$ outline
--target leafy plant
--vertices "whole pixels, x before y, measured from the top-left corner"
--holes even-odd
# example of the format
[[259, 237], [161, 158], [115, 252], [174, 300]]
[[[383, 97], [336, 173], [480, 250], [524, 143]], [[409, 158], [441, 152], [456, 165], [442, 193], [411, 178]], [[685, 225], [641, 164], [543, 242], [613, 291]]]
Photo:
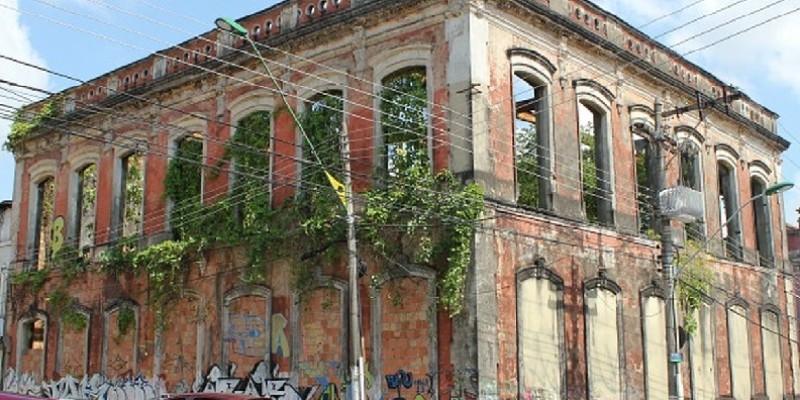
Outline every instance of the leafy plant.
[[683, 311], [684, 328], [690, 336], [697, 332], [698, 323], [695, 317], [695, 311], [701, 307], [704, 301], [711, 293], [715, 280], [714, 272], [708, 265], [707, 255], [701, 249], [700, 244], [691, 240], [687, 240], [684, 252], [678, 253], [675, 265], [681, 273], [676, 288], [679, 304]]
[[115, 275], [121, 273], [134, 272], [134, 262], [137, 252], [137, 244], [139, 239], [139, 235], [131, 235], [120, 239], [117, 243], [111, 246], [105, 251], [98, 256], [98, 265], [101, 271]]
[[117, 326], [119, 334], [119, 338], [127, 335], [133, 327], [135, 323], [135, 313], [133, 309], [127, 306], [123, 306], [119, 308], [117, 318]]
[[63, 288], [58, 288], [49, 296], [45, 300], [49, 305], [51, 314], [59, 317], [65, 327], [78, 331], [85, 329], [88, 321], [84, 314], [75, 310], [75, 306], [79, 301], [76, 297], [70, 296], [65, 292]]
[[32, 293], [38, 293], [44, 285], [49, 275], [49, 268], [42, 268], [44, 269], [21, 271], [11, 275], [11, 280], [12, 284], [28, 290]]
[[89, 267], [89, 262], [85, 256], [85, 252], [72, 245], [65, 245], [54, 254], [50, 264], [52, 268], [57, 269], [64, 280], [64, 285], [69, 285], [80, 275], [86, 272]]
[[12, 125], [9, 133], [3, 145], [3, 149], [13, 153], [19, 146], [29, 135], [33, 131], [37, 128], [40, 123], [50, 117], [57, 115], [60, 111], [61, 107], [61, 99], [55, 98], [43, 104], [40, 110], [34, 113], [33, 117], [29, 118], [29, 112], [22, 110], [15, 112]]

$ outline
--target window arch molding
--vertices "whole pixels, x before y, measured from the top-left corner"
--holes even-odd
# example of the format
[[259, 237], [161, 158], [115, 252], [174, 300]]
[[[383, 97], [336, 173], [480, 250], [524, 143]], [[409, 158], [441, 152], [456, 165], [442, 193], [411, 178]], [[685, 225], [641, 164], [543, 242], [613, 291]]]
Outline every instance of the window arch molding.
[[717, 144], [715, 147], [715, 152], [717, 160], [720, 160], [726, 163], [729, 167], [734, 169], [734, 170], [738, 169], [738, 163], [740, 156], [738, 152], [732, 147], [726, 144]]
[[[624, 389], [625, 364], [623, 363], [625, 351], [623, 329], [619, 329], [623, 326], [623, 310], [622, 289], [616, 282], [604, 276], [600, 276], [584, 282], [583, 287], [584, 321], [585, 354], [587, 362], [587, 375], [589, 392], [593, 395], [598, 392], [597, 386], [601, 386], [599, 378], [592, 375], [604, 366], [604, 362], [598, 363], [591, 357], [597, 351], [589, 338], [594, 335], [590, 316], [592, 312], [590, 306], [592, 298], [591, 291], [597, 291], [596, 296], [600, 296], [600, 291], [604, 291], [612, 294], [615, 301], [615, 321], [617, 352], [610, 357], [615, 357], [618, 368], [617, 372], [608, 369], [604, 375], [617, 374], [617, 382], [613, 385], [621, 393]], [[599, 302], [605, 307], [609, 308], [610, 304]], [[595, 314], [599, 312], [599, 308], [594, 310]], [[596, 314], [593, 318], [598, 318]]]
[[[340, 93], [342, 101], [342, 117], [346, 122], [348, 110], [348, 90], [347, 77], [343, 74], [330, 71], [325, 71], [312, 78], [306, 78], [300, 81], [297, 85], [297, 92], [298, 104], [297, 109], [301, 120], [308, 111], [309, 105], [312, 101], [331, 93]], [[299, 160], [308, 159], [305, 153], [307, 142], [300, 129], [295, 129], [296, 133], [295, 141], [297, 158], [296, 179], [298, 189], [304, 185], [303, 172], [305, 164]]]
[[373, 159], [377, 161], [376, 165], [382, 165], [385, 160], [383, 149], [385, 141], [382, 130], [381, 115], [381, 94], [384, 80], [394, 74], [412, 68], [424, 68], [425, 72], [427, 97], [426, 102], [429, 119], [427, 126], [427, 138], [428, 158], [433, 166], [433, 132], [432, 127], [436, 122], [433, 117], [432, 103], [432, 95], [434, 86], [434, 77], [432, 73], [432, 57], [433, 47], [429, 44], [416, 43], [381, 52], [369, 58], [369, 65], [372, 65], [373, 75], [373, 107], [376, 123], [374, 123], [374, 148]]
[[[748, 163], [749, 175], [758, 179], [766, 186], [771, 180], [772, 171], [765, 163], [759, 160], [756, 160]], [[755, 196], [755, 193], [751, 194]]]
[[[239, 125], [243, 120], [256, 113], [261, 112], [267, 112], [272, 113], [275, 109], [275, 102], [273, 93], [263, 89], [256, 89], [236, 98], [228, 104], [231, 128], [229, 140], [233, 138]], [[275, 145], [274, 140], [275, 125], [274, 118], [270, 117], [270, 129], [269, 148], [273, 149]], [[272, 177], [274, 160], [274, 153], [270, 151], [268, 157], [269, 168], [268, 169], [269, 176]], [[273, 179], [268, 179], [267, 188], [270, 195], [270, 201], [272, 200], [273, 184]], [[232, 167], [228, 177], [233, 178], [233, 170], [235, 170], [235, 163], [231, 163]], [[229, 179], [229, 190], [233, 188], [234, 179]]]
[[689, 140], [698, 146], [699, 149], [702, 149], [705, 142], [705, 137], [698, 131], [694, 128], [686, 125], [681, 125], [674, 128], [674, 131], [678, 142]]
[[649, 106], [641, 104], [637, 104], [629, 106], [630, 126], [634, 133], [646, 133], [652, 136], [655, 132], [655, 112]]

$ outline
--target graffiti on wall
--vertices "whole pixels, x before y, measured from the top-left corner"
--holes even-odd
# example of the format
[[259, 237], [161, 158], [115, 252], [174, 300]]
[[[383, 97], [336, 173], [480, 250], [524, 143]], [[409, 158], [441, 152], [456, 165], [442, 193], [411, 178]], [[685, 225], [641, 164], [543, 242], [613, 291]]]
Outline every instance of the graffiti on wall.
[[267, 324], [263, 316], [243, 313], [230, 314], [225, 340], [230, 343], [232, 351], [237, 354], [249, 357], [257, 357], [262, 358], [269, 351], [269, 335], [267, 331]]
[[272, 344], [271, 348], [272, 354], [282, 357], [287, 358], [291, 356], [291, 346], [286, 333], [286, 328], [288, 324], [288, 321], [284, 315], [279, 313], [277, 313], [272, 315], [271, 321], [272, 335]]
[[[425, 400], [435, 397], [434, 378], [432, 374], [426, 374], [422, 379], [415, 379], [412, 372], [407, 372], [401, 369], [392, 374], [385, 375], [387, 386], [391, 391], [396, 391], [398, 395], [390, 400], [405, 400], [409, 399], [418, 400]], [[405, 394], [409, 398], [403, 397]]]
[[80, 380], [68, 375], [57, 381], [39, 382], [33, 374], [17, 373], [11, 368], [4, 376], [3, 391], [53, 398], [85, 399], [108, 400], [145, 400], [158, 399], [161, 394], [167, 392], [159, 378], [148, 380], [140, 376], [133, 378], [119, 378], [109, 379], [101, 374], [96, 374], [91, 377], [85, 377]]

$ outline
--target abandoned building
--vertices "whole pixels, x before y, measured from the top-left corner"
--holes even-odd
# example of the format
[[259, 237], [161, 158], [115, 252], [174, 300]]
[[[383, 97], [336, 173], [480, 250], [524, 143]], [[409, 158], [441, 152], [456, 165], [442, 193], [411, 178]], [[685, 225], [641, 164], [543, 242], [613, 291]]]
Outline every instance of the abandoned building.
[[[270, 67], [266, 70], [244, 38], [216, 29], [27, 106], [18, 118], [33, 127], [12, 142], [16, 159], [13, 217], [13, 259], [5, 342], [6, 389], [28, 390], [29, 384], [102, 374], [108, 377], [141, 376], [167, 391], [250, 390], [277, 398], [347, 398], [351, 383], [347, 253], [343, 242], [344, 211], [326, 176], [343, 180], [340, 134], [346, 132], [355, 195], [361, 274], [358, 287], [368, 398], [445, 399], [667, 399], [669, 358], [658, 224], [654, 216], [656, 100], [668, 109], [727, 97], [726, 83], [609, 13], [583, 0], [289, 0], [239, 20]], [[704, 218], [690, 223], [672, 222], [679, 264], [696, 251], [706, 251], [686, 265], [678, 277], [681, 366], [685, 396], [695, 399], [785, 399], [800, 395], [795, 307], [779, 196], [758, 196], [780, 178], [781, 154], [789, 143], [776, 134], [777, 115], [743, 94], [704, 109], [663, 118], [668, 186], [682, 185], [703, 193]]]

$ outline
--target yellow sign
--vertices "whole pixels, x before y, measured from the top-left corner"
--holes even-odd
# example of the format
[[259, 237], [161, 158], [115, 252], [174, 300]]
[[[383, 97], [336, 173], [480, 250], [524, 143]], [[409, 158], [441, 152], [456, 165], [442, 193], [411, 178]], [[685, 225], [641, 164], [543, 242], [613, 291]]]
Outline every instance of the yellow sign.
[[50, 242], [51, 250], [51, 258], [60, 250], [63, 245], [64, 240], [63, 233], [64, 223], [64, 219], [61, 215], [53, 221], [52, 225], [51, 244]]
[[324, 171], [331, 185], [338, 195], [343, 205], [346, 207], [346, 190], [345, 185], [340, 182], [334, 178], [331, 174], [326, 171]]

